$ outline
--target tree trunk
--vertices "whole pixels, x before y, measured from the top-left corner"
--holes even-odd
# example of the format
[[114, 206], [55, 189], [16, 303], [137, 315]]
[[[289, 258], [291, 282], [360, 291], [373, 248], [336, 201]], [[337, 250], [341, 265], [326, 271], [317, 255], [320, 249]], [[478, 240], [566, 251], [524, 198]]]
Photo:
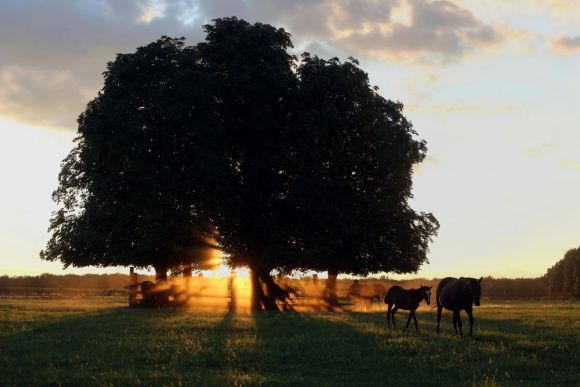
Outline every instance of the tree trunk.
[[[289, 297], [287, 292], [279, 286], [275, 282], [271, 276], [270, 271], [264, 268], [256, 267], [251, 267], [252, 293], [252, 300], [251, 311], [267, 310], [279, 310], [275, 300], [285, 301], [284, 300]], [[266, 286], [265, 293], [262, 285]]]
[[266, 294], [262, 293], [262, 304], [265, 310], [273, 310], [277, 311], [278, 307], [276, 303], [276, 300], [284, 301], [287, 297], [287, 293], [281, 288], [275, 282], [270, 274], [268, 270], [261, 270], [259, 273], [259, 277], [261, 281], [265, 284], [266, 288]]
[[338, 271], [331, 268], [328, 272], [328, 278], [326, 282], [325, 296], [327, 304], [328, 304], [329, 308], [334, 308], [338, 306], [337, 287], [337, 279]]
[[183, 274], [182, 272], [183, 277], [182, 290], [178, 296], [176, 297], [176, 301], [178, 305], [184, 305], [189, 303], [190, 291], [191, 284], [192, 278], [192, 263], [188, 264], [184, 264], [183, 269]]
[[154, 265], [156, 281], [157, 283], [162, 282], [166, 282], [168, 277], [167, 276], [167, 267], [163, 265]]
[[252, 289], [251, 298], [251, 311], [258, 311], [262, 310], [261, 301], [263, 294], [259, 277], [258, 273], [254, 269], [250, 269], [250, 273]]
[[129, 298], [129, 305], [130, 307], [134, 307], [137, 303], [137, 297], [138, 279], [137, 275], [134, 271], [134, 267], [130, 267], [130, 277]]
[[155, 265], [154, 267], [156, 275], [156, 288], [158, 288], [154, 290], [154, 297], [156, 306], [167, 306], [169, 303], [169, 296], [167, 291], [164, 285], [167, 281], [167, 267], [163, 265]]
[[183, 268], [183, 277], [188, 278], [192, 277], [192, 264], [185, 264]]

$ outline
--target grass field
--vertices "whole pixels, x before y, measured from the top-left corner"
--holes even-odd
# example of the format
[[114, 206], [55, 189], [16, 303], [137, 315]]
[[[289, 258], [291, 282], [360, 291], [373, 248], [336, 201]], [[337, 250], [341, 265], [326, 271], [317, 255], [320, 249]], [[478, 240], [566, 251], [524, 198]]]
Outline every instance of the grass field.
[[[69, 385], [97, 384], [102, 385], [136, 384], [147, 385], [359, 385], [363, 386], [382, 385], [580, 385], [580, 303], [519, 301], [515, 302], [487, 302], [475, 311], [476, 325], [474, 338], [460, 338], [452, 334], [451, 314], [445, 314], [441, 334], [435, 335], [435, 312], [424, 308], [418, 315], [420, 331], [417, 335], [412, 325], [408, 334], [386, 327], [385, 313], [262, 313], [254, 315], [208, 314], [170, 310], [128, 310], [124, 300], [104, 299], [73, 300], [0, 299], [0, 385], [58, 384]], [[399, 328], [406, 322], [406, 312], [397, 314]]]

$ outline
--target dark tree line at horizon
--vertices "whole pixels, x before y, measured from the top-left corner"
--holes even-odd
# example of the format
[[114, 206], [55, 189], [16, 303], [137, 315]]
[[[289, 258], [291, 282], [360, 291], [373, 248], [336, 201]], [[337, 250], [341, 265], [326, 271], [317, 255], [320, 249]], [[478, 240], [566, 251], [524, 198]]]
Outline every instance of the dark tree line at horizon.
[[287, 51], [293, 47], [289, 33], [263, 23], [250, 24], [234, 17], [215, 20], [205, 27], [206, 39], [194, 46], [186, 46], [184, 38], [163, 37], [129, 54], [120, 54], [106, 66], [104, 86], [80, 116], [75, 146], [63, 163], [58, 187], [52, 196], [59, 206], [50, 221], [52, 236], [41, 256], [45, 260], [60, 261], [66, 266], [120, 266], [154, 267], [158, 280], [166, 280], [168, 271], [190, 273], [192, 269], [205, 267], [218, 247], [231, 267], [250, 267], [257, 300], [261, 308], [274, 309], [276, 300], [287, 296], [271, 277], [272, 270], [285, 273], [308, 270], [328, 271], [331, 279], [342, 273], [362, 276], [377, 272], [414, 273], [427, 259], [428, 245], [440, 227], [432, 214], [413, 211], [408, 202], [412, 195], [412, 166], [424, 161], [427, 149], [403, 114], [403, 104], [383, 98], [354, 58], [344, 62], [334, 58], [327, 60], [304, 53], [299, 60]]
[[[71, 274], [62, 275], [45, 273], [37, 276], [0, 276], [0, 295], [5, 294], [17, 295], [22, 294], [30, 294], [30, 290], [41, 289], [69, 289], [68, 295], [75, 295], [74, 289], [78, 289], [80, 295], [84, 289], [129, 291], [127, 286], [130, 282], [129, 274], [85, 274], [81, 275]], [[549, 297], [547, 289], [545, 276], [534, 278], [504, 278], [484, 277], [482, 297], [486, 299], [541, 299]], [[372, 276], [359, 280], [361, 284], [370, 283], [379, 283], [384, 285], [385, 289], [393, 285], [398, 285], [407, 288], [416, 288], [423, 284], [435, 287], [440, 279], [431, 279], [419, 278], [403, 280], [396, 280], [385, 278], [373, 278]], [[349, 289], [354, 279], [338, 279], [337, 287], [343, 289]], [[292, 279], [298, 283], [304, 281], [311, 283], [313, 279], [309, 277]], [[139, 274], [140, 280], [154, 280], [155, 276]], [[553, 298], [570, 298], [565, 296], [552, 295]]]
[[544, 277], [548, 295], [554, 297], [563, 297], [580, 299], [580, 247], [571, 249], [565, 253], [564, 257], [551, 267], [547, 271]]

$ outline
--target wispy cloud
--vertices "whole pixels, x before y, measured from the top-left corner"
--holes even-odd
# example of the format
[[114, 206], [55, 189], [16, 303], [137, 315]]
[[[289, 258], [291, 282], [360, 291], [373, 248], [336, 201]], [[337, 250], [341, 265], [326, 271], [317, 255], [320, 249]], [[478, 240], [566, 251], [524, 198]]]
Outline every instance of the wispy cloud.
[[440, 164], [440, 159], [436, 157], [431, 155], [428, 155], [422, 163], [418, 164], [414, 164], [412, 169], [414, 174], [418, 174], [422, 172], [423, 172], [426, 167], [435, 166], [439, 164]]
[[[390, 9], [376, 9], [374, 15], [383, 15], [382, 18], [370, 18], [363, 20], [357, 20], [349, 16], [337, 17], [329, 21], [333, 28], [336, 44], [343, 49], [360, 55], [400, 62], [430, 62], [439, 63], [459, 60], [466, 54], [477, 48], [496, 45], [502, 40], [495, 28], [483, 22], [467, 10], [449, 1], [404, 0], [395, 6], [392, 3]], [[349, 15], [344, 9], [337, 15]], [[335, 19], [340, 19], [340, 24]]]
[[556, 49], [556, 51], [563, 53], [573, 53], [580, 52], [580, 34], [575, 36], [563, 36], [557, 39], [552, 42], [552, 47]]
[[513, 105], [497, 106], [499, 105], [479, 104], [460, 103], [452, 104], [437, 104], [426, 103], [422, 104], [406, 104], [406, 110], [419, 112], [430, 113], [459, 114], [464, 114], [482, 116], [494, 115], [516, 111], [517, 107]]
[[137, 19], [141, 22], [148, 23], [157, 18], [161, 18], [164, 16], [166, 8], [166, 4], [154, 0], [150, 0], [145, 3], [139, 4], [140, 13]]
[[567, 167], [570, 168], [574, 169], [576, 171], [580, 172], [580, 161], [570, 159], [566, 159], [561, 161], [562, 164]]
[[554, 149], [554, 144], [543, 143], [533, 148], [527, 148], [525, 152], [527, 156], [536, 158], [539, 157], [543, 156], [550, 151]]

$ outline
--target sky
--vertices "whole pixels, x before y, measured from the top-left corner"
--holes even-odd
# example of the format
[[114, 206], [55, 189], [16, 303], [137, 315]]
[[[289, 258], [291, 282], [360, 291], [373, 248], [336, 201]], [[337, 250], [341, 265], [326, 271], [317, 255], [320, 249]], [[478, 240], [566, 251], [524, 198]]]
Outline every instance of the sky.
[[104, 272], [93, 268], [63, 270], [59, 263], [41, 261], [37, 254], [47, 245], [49, 216], [55, 208], [50, 193], [56, 188], [60, 164], [72, 146], [78, 116], [103, 85], [102, 72], [116, 54], [130, 52], [162, 36], [185, 36], [192, 45], [203, 39], [202, 25], [217, 17], [234, 16], [285, 28], [293, 36], [295, 54], [307, 51], [322, 57], [356, 58], [385, 98], [401, 101], [419, 137], [428, 141], [428, 158], [414, 169], [413, 209], [434, 213], [442, 226], [431, 246], [428, 261], [416, 275], [425, 277], [460, 276], [533, 277], [541, 275], [571, 248], [580, 246], [580, 24], [580, 1], [572, 0], [358, 0], [242, 0], [234, 1], [216, 0], [3, 0], [0, 4], [0, 275]]

